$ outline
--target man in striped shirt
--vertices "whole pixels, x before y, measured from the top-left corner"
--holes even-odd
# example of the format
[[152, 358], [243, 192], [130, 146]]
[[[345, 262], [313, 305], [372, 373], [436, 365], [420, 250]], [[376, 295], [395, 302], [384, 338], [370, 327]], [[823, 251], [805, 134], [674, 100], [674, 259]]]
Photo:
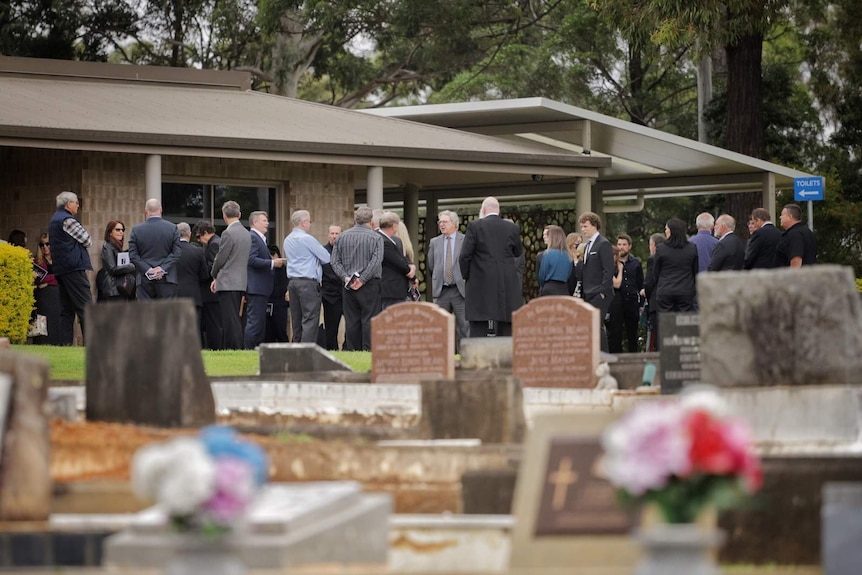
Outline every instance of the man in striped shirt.
[[381, 305], [380, 283], [384, 245], [382, 235], [372, 230], [372, 209], [364, 206], [356, 209], [354, 219], [355, 225], [341, 234], [333, 247], [331, 258], [332, 269], [343, 282], [343, 310], [345, 321], [345, 351], [371, 350], [371, 319], [380, 311]]

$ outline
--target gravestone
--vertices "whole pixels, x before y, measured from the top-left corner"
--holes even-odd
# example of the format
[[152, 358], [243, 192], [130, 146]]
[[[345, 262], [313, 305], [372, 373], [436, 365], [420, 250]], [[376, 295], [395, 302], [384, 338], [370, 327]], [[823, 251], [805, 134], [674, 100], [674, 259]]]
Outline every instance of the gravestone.
[[661, 394], [672, 394], [679, 393], [685, 386], [700, 383], [701, 379], [701, 354], [699, 316], [695, 311], [690, 313], [659, 313], [661, 388]]
[[278, 374], [344, 371], [352, 371], [348, 365], [341, 361], [328, 351], [313, 343], [261, 343], [259, 347], [259, 371], [261, 375], [274, 375]]
[[86, 420], [91, 421], [105, 421], [151, 425], [162, 427], [201, 427], [215, 422], [215, 405], [210, 383], [203, 368], [197, 315], [192, 300], [178, 299], [174, 300], [103, 303], [87, 306], [86, 393]]
[[600, 446], [600, 434], [613, 420], [613, 415], [603, 413], [548, 414], [537, 419], [528, 435], [516, 485], [513, 512], [515, 519], [512, 534], [510, 574], [563, 571], [576, 572], [580, 568], [602, 568], [612, 572], [629, 572], [639, 557], [639, 548], [630, 533], [640, 522], [638, 514], [625, 511], [617, 504], [614, 488], [601, 476], [599, 464], [603, 452]]
[[524, 387], [554, 387], [593, 388], [596, 382], [595, 370], [599, 363], [600, 353], [599, 310], [579, 299], [567, 296], [547, 296], [534, 299], [513, 313], [513, 357], [512, 373], [520, 379]]
[[0, 392], [6, 398], [0, 418], [4, 422], [0, 429], [0, 521], [38, 521], [47, 520], [50, 514], [52, 487], [50, 475], [50, 431], [45, 409], [49, 380], [49, 364], [43, 359], [2, 349], [0, 356]]
[[862, 564], [862, 547], [858, 544], [862, 537], [862, 483], [855, 482], [830, 482], [823, 486], [822, 524], [821, 533], [822, 563], [825, 575], [857, 575]]
[[372, 319], [371, 327], [372, 357], [371, 383], [418, 383], [424, 379], [454, 379], [455, 374], [454, 355], [455, 344], [454, 325], [454, 316], [433, 303], [423, 302], [406, 302], [390, 306]]
[[[392, 500], [389, 494], [363, 493], [359, 484], [354, 482], [308, 482], [304, 483], [271, 483], [264, 486], [249, 512], [242, 532], [229, 538], [246, 567], [253, 569], [283, 570], [287, 567], [312, 564], [361, 564], [384, 565], [387, 559], [390, 514], [392, 510]], [[129, 529], [108, 538], [105, 543], [105, 564], [112, 567], [158, 568], [166, 565], [176, 549], [178, 538], [164, 512], [156, 507], [139, 513]]]
[[702, 382], [720, 386], [760, 386], [838, 384], [862, 384], [862, 302], [856, 289], [853, 268], [830, 265], [819, 265], [797, 269], [698, 274], [698, 296], [700, 307]]

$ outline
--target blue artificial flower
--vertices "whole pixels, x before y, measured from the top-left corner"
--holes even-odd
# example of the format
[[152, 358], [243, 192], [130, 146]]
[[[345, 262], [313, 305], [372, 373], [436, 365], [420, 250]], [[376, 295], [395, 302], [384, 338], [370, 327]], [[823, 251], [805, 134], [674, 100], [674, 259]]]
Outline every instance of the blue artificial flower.
[[243, 460], [253, 467], [256, 484], [259, 485], [265, 483], [268, 477], [268, 462], [266, 454], [262, 448], [255, 443], [242, 439], [233, 428], [219, 425], [211, 425], [200, 430], [200, 438], [208, 453], [214, 458], [228, 456]]

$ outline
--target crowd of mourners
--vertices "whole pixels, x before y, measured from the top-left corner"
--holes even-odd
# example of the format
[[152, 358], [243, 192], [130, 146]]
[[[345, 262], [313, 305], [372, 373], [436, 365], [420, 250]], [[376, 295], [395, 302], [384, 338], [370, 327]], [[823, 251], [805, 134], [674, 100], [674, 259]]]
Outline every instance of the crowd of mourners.
[[[330, 224], [326, 243], [320, 244], [311, 233], [312, 215], [304, 209], [291, 214], [291, 231], [280, 246], [268, 242], [269, 222], [267, 212], [255, 211], [248, 215], [249, 228], [243, 227], [239, 203], [227, 200], [221, 208], [226, 226], [219, 235], [212, 221], [174, 224], [162, 218], [162, 203], [152, 198], [145, 203], [146, 220], [128, 231], [122, 220], [109, 220], [104, 229], [99, 269], [95, 276], [97, 302], [183, 298], [193, 300], [199, 317], [201, 345], [209, 349], [253, 349], [262, 342], [313, 342], [331, 350], [341, 349], [340, 326], [344, 321], [343, 350], [371, 350], [371, 319], [392, 304], [419, 300], [416, 259], [408, 230], [396, 212], [356, 208], [353, 227]], [[541, 239], [547, 248], [537, 255], [536, 268], [540, 296], [575, 296], [598, 308], [601, 316], [601, 349], [614, 353], [658, 350], [658, 313], [697, 311], [696, 277], [698, 273], [804, 266], [816, 263], [815, 235], [801, 220], [801, 207], [790, 203], [781, 210], [778, 230], [766, 208], [754, 209], [748, 221], [749, 238], [745, 243], [735, 234], [736, 222], [731, 215], [702, 213], [695, 219], [696, 234], [688, 236], [686, 223], [673, 217], [662, 232], [650, 235], [646, 267], [632, 252], [633, 238], [624, 233], [610, 239], [601, 235], [602, 219], [590, 211], [579, 216], [580, 233], [567, 233], [558, 225], [544, 226]], [[491, 196], [483, 202], [479, 217], [461, 231], [459, 214], [445, 209], [438, 214], [439, 234], [431, 239], [425, 257], [429, 300], [455, 315], [456, 352], [463, 338], [511, 335], [511, 314], [523, 304], [524, 254], [518, 225], [500, 215], [499, 202]], [[41, 319], [32, 342], [53, 345], [72, 345], [76, 317], [85, 334], [85, 306], [93, 301], [88, 272], [94, 270], [88, 250], [94, 241], [77, 218], [81, 200], [72, 192], [64, 191], [56, 197], [56, 212], [39, 239], [33, 260], [36, 304], [33, 317]], [[26, 233], [16, 229], [9, 234], [8, 243], [27, 248]]]

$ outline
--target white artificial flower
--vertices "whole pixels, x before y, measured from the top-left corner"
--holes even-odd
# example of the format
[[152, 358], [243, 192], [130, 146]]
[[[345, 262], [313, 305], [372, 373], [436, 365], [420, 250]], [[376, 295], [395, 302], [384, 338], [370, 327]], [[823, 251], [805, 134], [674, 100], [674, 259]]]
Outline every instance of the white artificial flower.
[[168, 442], [146, 446], [136, 453], [132, 466], [132, 481], [135, 492], [160, 504], [170, 515], [189, 515], [213, 495], [215, 484], [215, 467], [214, 462], [200, 441], [190, 437], [181, 437]]

